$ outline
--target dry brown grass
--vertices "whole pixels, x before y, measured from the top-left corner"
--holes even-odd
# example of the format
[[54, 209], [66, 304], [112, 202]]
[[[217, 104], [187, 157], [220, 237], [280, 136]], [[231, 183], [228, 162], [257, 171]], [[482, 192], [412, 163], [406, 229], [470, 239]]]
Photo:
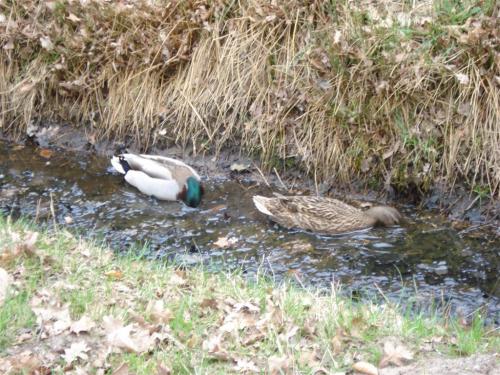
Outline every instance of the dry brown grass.
[[271, 5], [262, 0], [234, 2], [212, 1], [153, 2], [130, 1], [117, 5], [97, 1], [45, 3], [26, 0], [1, 6], [0, 98], [2, 129], [22, 135], [28, 123], [50, 117], [82, 125], [97, 137], [118, 138], [132, 137], [145, 149], [159, 142], [191, 145], [196, 152], [217, 152], [227, 146], [239, 146], [243, 152], [259, 156], [264, 166], [284, 168], [296, 165], [319, 180], [335, 183], [349, 183], [358, 178], [377, 186], [382, 181], [401, 188], [411, 182], [424, 189], [443, 179], [449, 186], [464, 180], [478, 193], [500, 194], [500, 68], [498, 7], [493, 3], [472, 1], [453, 6], [452, 1], [416, 2], [413, 6], [400, 2], [332, 2], [315, 1], [306, 6], [300, 0]]

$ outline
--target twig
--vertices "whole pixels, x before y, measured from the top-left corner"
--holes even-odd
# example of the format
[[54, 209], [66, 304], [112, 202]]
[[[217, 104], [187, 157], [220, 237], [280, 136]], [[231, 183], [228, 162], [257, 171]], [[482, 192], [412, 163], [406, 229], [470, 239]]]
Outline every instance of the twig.
[[492, 226], [494, 226], [493, 225], [492, 221], [482, 224], [480, 224], [466, 228], [457, 233], [459, 234], [458, 235], [466, 234], [481, 228]]
[[270, 185], [268, 181], [264, 175], [263, 173], [257, 165], [256, 168], [258, 172], [259, 172], [265, 183], [269, 188], [270, 186]]
[[50, 208], [53, 220], [54, 228], [57, 232], [57, 222], [54, 207], [53, 200], [53, 196], [51, 191], [50, 193]]
[[38, 199], [37, 204], [35, 216], [35, 220], [34, 218], [35, 223], [38, 223], [38, 218], [39, 218], [41, 202], [41, 199], [42, 198]]
[[386, 303], [390, 305], [391, 303], [391, 302], [386, 296], [376, 282], [375, 284], [374, 282], [374, 285], [378, 291], [384, 299], [386, 302]]
[[288, 190], [286, 186], [283, 182], [280, 176], [275, 167], [273, 167], [273, 169], [278, 179], [282, 186], [285, 190]]
[[464, 213], [471, 209], [476, 202], [480, 197], [479, 194], [470, 204], [464, 211]]

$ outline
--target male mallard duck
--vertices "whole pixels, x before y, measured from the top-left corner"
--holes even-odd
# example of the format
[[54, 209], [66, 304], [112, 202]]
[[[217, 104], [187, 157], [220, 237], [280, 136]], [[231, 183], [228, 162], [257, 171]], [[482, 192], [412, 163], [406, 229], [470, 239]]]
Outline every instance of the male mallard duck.
[[253, 200], [257, 209], [264, 214], [269, 216], [272, 220], [285, 227], [290, 228], [298, 228], [326, 234], [335, 234], [363, 229], [379, 225], [389, 226], [397, 223], [401, 217], [400, 213], [396, 209], [386, 206], [379, 206], [363, 211], [338, 200], [329, 198], [306, 196], [285, 196], [275, 193], [275, 197], [254, 196]]
[[201, 179], [194, 169], [182, 162], [174, 159], [161, 156], [141, 155], [127, 153], [112, 157], [111, 163], [118, 172], [123, 174], [126, 181], [144, 194], [154, 197], [161, 200], [181, 200], [187, 205], [191, 207], [197, 207], [200, 203], [204, 191], [201, 183]]

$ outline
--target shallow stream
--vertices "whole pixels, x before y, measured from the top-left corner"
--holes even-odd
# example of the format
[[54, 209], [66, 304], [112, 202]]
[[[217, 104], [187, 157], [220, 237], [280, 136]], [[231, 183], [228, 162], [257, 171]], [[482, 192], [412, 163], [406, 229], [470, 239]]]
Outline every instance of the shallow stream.
[[[425, 309], [431, 305], [446, 306], [465, 317], [480, 308], [490, 321], [500, 324], [500, 284], [498, 277], [500, 262], [500, 238], [479, 232], [462, 233], [452, 228], [449, 222], [438, 216], [400, 207], [408, 222], [399, 227], [386, 229], [378, 228], [359, 233], [330, 237], [282, 229], [269, 222], [254, 209], [251, 198], [255, 194], [270, 194], [270, 189], [254, 182], [242, 183], [226, 178], [205, 180], [206, 192], [201, 209], [190, 209], [176, 202], [160, 202], [140, 194], [111, 169], [107, 159], [82, 153], [58, 152], [40, 154], [40, 149], [0, 142], [0, 210], [7, 214], [21, 215], [52, 222], [50, 203], [52, 198], [57, 223], [89, 236], [101, 237], [118, 251], [135, 250], [148, 243], [148, 257], [172, 260], [188, 264], [203, 263], [211, 269], [241, 268], [250, 277], [257, 272], [263, 272], [279, 280], [290, 278], [299, 283], [328, 288], [332, 282], [341, 282], [344, 291], [356, 296], [372, 296], [392, 299], [404, 304]], [[234, 244], [226, 248], [215, 245], [222, 236]]]

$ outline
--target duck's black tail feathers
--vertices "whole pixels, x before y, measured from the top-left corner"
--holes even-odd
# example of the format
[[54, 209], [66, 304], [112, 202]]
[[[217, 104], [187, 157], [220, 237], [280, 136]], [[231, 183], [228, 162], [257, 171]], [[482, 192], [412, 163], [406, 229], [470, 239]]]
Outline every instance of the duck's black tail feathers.
[[131, 169], [129, 164], [123, 156], [119, 156], [119, 162], [122, 167], [125, 174]]

